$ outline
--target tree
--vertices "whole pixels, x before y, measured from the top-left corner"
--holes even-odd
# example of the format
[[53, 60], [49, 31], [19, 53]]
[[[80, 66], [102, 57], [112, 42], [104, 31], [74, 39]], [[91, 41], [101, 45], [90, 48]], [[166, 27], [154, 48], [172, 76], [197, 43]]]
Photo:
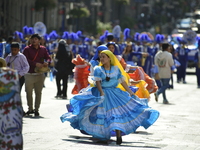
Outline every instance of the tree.
[[128, 16], [127, 16], [123, 18], [121, 22], [121, 28], [123, 29], [128, 28], [132, 29], [136, 23], [136, 20], [135, 19]]
[[56, 3], [55, 0], [36, 0], [35, 3], [35, 10], [38, 11], [39, 11], [44, 8], [52, 9], [56, 7]]
[[118, 14], [118, 19], [121, 20], [121, 14], [125, 14], [123, 13], [122, 12], [123, 7], [121, 6], [125, 5], [129, 5], [130, 4], [130, 0], [116, 0], [117, 4]]
[[90, 16], [90, 13], [88, 9], [84, 7], [82, 8], [75, 8], [69, 11], [69, 16], [70, 14], [73, 18], [77, 18], [88, 17]]
[[129, 5], [130, 4], [130, 0], [116, 0], [118, 4], [125, 5]]
[[52, 9], [56, 7], [56, 4], [55, 0], [36, 0], [35, 3], [35, 10], [38, 11], [42, 10], [42, 8], [44, 12], [43, 19], [44, 24], [46, 24], [46, 17], [47, 19], [46, 14], [47, 9]]
[[112, 27], [111, 22], [106, 23], [100, 22], [98, 19], [97, 21], [97, 33], [101, 35], [104, 31], [109, 30], [107, 31], [112, 31]]
[[90, 16], [90, 11], [85, 7], [81, 7], [83, 8], [77, 7], [79, 8], [75, 8], [69, 11], [69, 15], [73, 18], [76, 18], [77, 20], [77, 30], [79, 30], [79, 24], [80, 18], [84, 18], [85, 17], [86, 18]]

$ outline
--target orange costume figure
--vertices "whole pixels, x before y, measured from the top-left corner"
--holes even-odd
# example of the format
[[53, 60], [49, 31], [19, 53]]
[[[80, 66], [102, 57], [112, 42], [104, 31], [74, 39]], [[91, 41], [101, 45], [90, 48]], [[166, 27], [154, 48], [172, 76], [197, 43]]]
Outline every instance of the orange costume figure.
[[81, 89], [86, 88], [89, 84], [88, 79], [89, 73], [90, 73], [88, 64], [86, 64], [84, 59], [80, 57], [82, 56], [78, 55], [77, 54], [76, 59], [75, 57], [72, 61], [72, 63], [76, 65], [73, 71], [74, 73], [75, 85], [73, 89], [72, 90], [72, 94], [78, 94]]
[[146, 86], [145, 84], [146, 88], [150, 94], [153, 93], [155, 93], [156, 92], [158, 88], [156, 84], [155, 80], [148, 76], [144, 71], [142, 67], [137, 67], [135, 71], [132, 73], [128, 73], [131, 79], [134, 79], [136, 81], [140, 80], [144, 80], [145, 81], [147, 85]]
[[[120, 63], [123, 68], [127, 73], [131, 79], [134, 81], [138, 81], [143, 80], [140, 84], [140, 82], [138, 83], [134, 82], [130, 82], [132, 86], [133, 85], [136, 86], [140, 89], [135, 93], [138, 97], [143, 98], [149, 98], [150, 96], [149, 94], [156, 92], [158, 88], [155, 81], [150, 77], [146, 74], [142, 68], [143, 67], [136, 66], [132, 66], [126, 63], [124, 59], [123, 59], [121, 55], [119, 55], [115, 54], [115, 51], [116, 47], [114, 42], [109, 42], [107, 45], [108, 49], [113, 52], [118, 59]], [[132, 73], [128, 73], [128, 72], [133, 69], [136, 70]]]
[[[132, 79], [136, 80], [134, 81], [143, 80], [148, 84], [147, 87], [146, 87], [149, 92], [149, 93], [153, 93], [157, 91], [158, 88], [154, 80], [145, 73], [142, 67], [137, 66], [136, 68], [136, 66], [133, 68], [137, 69], [132, 73], [128, 73], [131, 79]], [[125, 70], [127, 70], [128, 66], [127, 68], [127, 64], [121, 56], [121, 60], [119, 56], [117, 56], [117, 57], [120, 62], [120, 63]], [[130, 66], [129, 69], [131, 68]]]
[[[138, 84], [131, 83], [131, 85], [133, 85], [139, 88], [139, 89], [136, 93], [137, 96], [141, 98], [149, 98], [149, 94], [154, 93], [156, 92], [158, 88], [156, 84], [155, 80], [148, 76], [144, 71], [142, 67], [136, 66], [128, 66], [127, 64], [122, 57], [118, 55], [119, 56], [116, 56], [118, 59], [120, 63], [125, 70], [126, 71], [128, 72], [130, 68], [134, 69], [133, 68], [136, 70], [132, 73], [128, 73], [128, 75], [131, 77], [129, 78], [135, 80], [133, 81], [137, 81], [142, 80], [146, 82], [136, 83]], [[146, 91], [146, 89], [149, 93], [148, 95]]]

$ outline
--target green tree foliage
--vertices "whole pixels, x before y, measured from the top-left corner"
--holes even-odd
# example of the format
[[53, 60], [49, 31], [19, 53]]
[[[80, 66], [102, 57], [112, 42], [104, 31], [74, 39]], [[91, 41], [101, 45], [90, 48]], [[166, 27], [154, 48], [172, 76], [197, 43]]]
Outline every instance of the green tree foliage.
[[123, 11], [125, 8], [123, 7], [130, 4], [130, 0], [116, 0], [117, 4], [116, 2], [117, 6], [116, 4], [116, 8], [118, 11], [117, 12], [117, 16], [120, 21], [122, 18]]
[[55, 0], [36, 0], [35, 3], [35, 10], [38, 11], [42, 9], [43, 8], [52, 9], [56, 7], [56, 3]]
[[130, 0], [116, 0], [117, 2], [118, 3], [124, 5], [129, 5], [130, 4]]
[[69, 16], [70, 14], [73, 18], [77, 18], [88, 17], [90, 16], [90, 13], [88, 9], [84, 7], [82, 8], [75, 8], [69, 11]]
[[112, 27], [111, 22], [106, 23], [100, 22], [98, 19], [97, 21], [97, 33], [101, 35], [102, 34], [103, 34], [105, 30], [112, 31]]
[[121, 27], [122, 29], [129, 28], [133, 28], [133, 27], [136, 22], [137, 21], [133, 20], [135, 19], [127, 16], [123, 18], [121, 22]]

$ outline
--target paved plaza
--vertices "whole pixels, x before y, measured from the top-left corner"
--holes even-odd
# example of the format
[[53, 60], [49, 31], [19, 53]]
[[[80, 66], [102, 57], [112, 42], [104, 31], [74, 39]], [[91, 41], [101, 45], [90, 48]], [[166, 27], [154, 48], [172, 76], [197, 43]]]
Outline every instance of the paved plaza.
[[[73, 96], [70, 94], [75, 82], [69, 83], [68, 90], [68, 100], [57, 99], [53, 98], [56, 94], [56, 85], [55, 80], [52, 81], [47, 77], [45, 81], [45, 87], [43, 90], [42, 101], [40, 111], [40, 117], [29, 116], [23, 118], [23, 127], [24, 149], [27, 150], [95, 150], [169, 150], [200, 150], [200, 89], [197, 89], [196, 79], [196, 75], [187, 75], [186, 79], [188, 84], [174, 83], [174, 89], [166, 90], [168, 101], [169, 99], [170, 104], [162, 104], [162, 96], [160, 94], [158, 104], [154, 99], [154, 94], [151, 95], [151, 100], [148, 105], [160, 112], [160, 116], [156, 123], [148, 129], [146, 130], [142, 127], [138, 128], [136, 133], [133, 133], [123, 137], [123, 143], [119, 146], [115, 144], [115, 137], [112, 137], [108, 143], [100, 143], [96, 140], [91, 138], [91, 136], [83, 135], [77, 130], [75, 130], [71, 127], [69, 122], [62, 123], [60, 120], [61, 115], [66, 112], [66, 106], [69, 102], [69, 98]], [[26, 98], [24, 89], [22, 89], [22, 98], [24, 110], [27, 111]], [[174, 79], [176, 79], [176, 75], [174, 73]]]

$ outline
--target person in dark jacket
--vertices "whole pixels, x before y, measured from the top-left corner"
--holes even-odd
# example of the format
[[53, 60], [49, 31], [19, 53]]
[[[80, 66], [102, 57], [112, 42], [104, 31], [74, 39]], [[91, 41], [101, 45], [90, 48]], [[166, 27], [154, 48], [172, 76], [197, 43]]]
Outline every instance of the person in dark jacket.
[[[68, 80], [68, 76], [72, 74], [72, 71], [74, 67], [74, 64], [70, 61], [72, 61], [73, 57], [72, 51], [70, 49], [68, 45], [67, 45], [65, 40], [62, 39], [59, 41], [58, 50], [55, 58], [57, 62], [56, 61], [55, 69], [57, 70], [56, 75], [57, 94], [55, 97], [56, 98], [68, 99], [67, 98], [67, 94]], [[61, 83], [62, 80], [62, 84]], [[62, 89], [61, 88], [62, 85]]]

